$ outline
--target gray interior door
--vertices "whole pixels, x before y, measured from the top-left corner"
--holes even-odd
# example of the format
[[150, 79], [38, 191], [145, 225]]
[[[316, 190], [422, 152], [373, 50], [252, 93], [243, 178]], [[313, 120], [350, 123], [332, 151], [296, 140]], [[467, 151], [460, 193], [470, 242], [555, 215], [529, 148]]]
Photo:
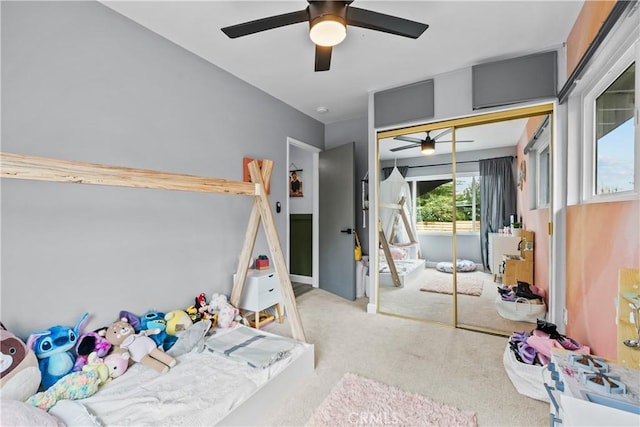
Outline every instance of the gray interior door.
[[319, 284], [320, 288], [350, 300], [354, 300], [356, 296], [354, 248], [355, 243], [353, 231], [355, 227], [355, 174], [354, 162], [355, 144], [353, 142], [328, 150], [319, 153]]

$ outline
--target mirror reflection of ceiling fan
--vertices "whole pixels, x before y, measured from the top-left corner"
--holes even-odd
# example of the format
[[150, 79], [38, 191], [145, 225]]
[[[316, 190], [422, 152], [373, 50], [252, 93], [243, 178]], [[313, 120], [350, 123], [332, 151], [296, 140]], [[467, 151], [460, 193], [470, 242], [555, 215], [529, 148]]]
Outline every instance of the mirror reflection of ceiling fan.
[[222, 28], [223, 32], [231, 39], [302, 22], [308, 22], [310, 28], [309, 35], [316, 46], [315, 55], [315, 71], [327, 71], [330, 67], [332, 47], [345, 40], [347, 26], [353, 26], [416, 39], [428, 28], [426, 24], [369, 10], [357, 8], [349, 5], [354, 1], [328, 1], [308, 0], [309, 5], [305, 9], [284, 14], [267, 17]]
[[[450, 140], [439, 140], [444, 136], [451, 133], [451, 129], [447, 129], [433, 138], [430, 137], [430, 131], [426, 131], [426, 137], [423, 139], [405, 136], [396, 136], [394, 139], [413, 143], [410, 145], [403, 146], [390, 149], [389, 151], [394, 152], [413, 148], [420, 147], [421, 152], [426, 155], [435, 153], [435, 143], [453, 142]], [[474, 142], [473, 140], [456, 140], [456, 143], [463, 143]]]

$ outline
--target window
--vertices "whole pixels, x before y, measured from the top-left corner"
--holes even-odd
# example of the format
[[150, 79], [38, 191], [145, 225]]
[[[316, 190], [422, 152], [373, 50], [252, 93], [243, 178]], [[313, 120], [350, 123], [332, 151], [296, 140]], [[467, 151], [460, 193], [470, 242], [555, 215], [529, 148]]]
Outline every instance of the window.
[[595, 194], [608, 194], [634, 190], [634, 138], [635, 84], [635, 62], [625, 70], [603, 93], [595, 99], [595, 124], [594, 128], [595, 136]]
[[549, 145], [547, 145], [542, 150], [538, 152], [537, 159], [538, 173], [537, 178], [537, 199], [536, 208], [548, 207], [550, 200], [550, 156]]
[[529, 186], [528, 197], [529, 209], [535, 209], [548, 207], [550, 203], [550, 198], [551, 194], [550, 189], [550, 169], [551, 165], [550, 150], [550, 119], [548, 116], [540, 126], [540, 128], [537, 132], [528, 155], [529, 161], [527, 175], [527, 180], [532, 184]]
[[[416, 180], [414, 186], [416, 209], [416, 231], [452, 233], [453, 227], [453, 211], [452, 207], [454, 186], [452, 178], [448, 177], [442, 177]], [[456, 226], [457, 232], [480, 232], [480, 192], [479, 175], [457, 176], [455, 184], [456, 200]]]
[[631, 45], [617, 60], [613, 61], [598, 74], [594, 76], [590, 90], [584, 95], [583, 102], [584, 126], [584, 161], [582, 194], [584, 200], [602, 200], [623, 199], [636, 196], [640, 189], [638, 150], [636, 119], [636, 92], [638, 92], [636, 70], [636, 45]]

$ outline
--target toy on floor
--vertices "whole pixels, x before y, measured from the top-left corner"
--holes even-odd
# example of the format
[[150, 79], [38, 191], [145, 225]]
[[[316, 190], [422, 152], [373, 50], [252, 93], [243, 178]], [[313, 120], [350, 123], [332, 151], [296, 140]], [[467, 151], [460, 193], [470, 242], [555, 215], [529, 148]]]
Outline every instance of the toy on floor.
[[12, 333], [0, 327], [0, 344], [1, 348], [0, 361], [0, 393], [3, 399], [8, 399], [24, 401], [30, 396], [37, 392], [41, 381], [41, 373], [38, 365], [38, 361], [33, 351], [21, 340]]
[[96, 331], [88, 332], [81, 335], [77, 342], [75, 347], [76, 355], [73, 371], [80, 371], [87, 363], [88, 357], [92, 352], [96, 353], [98, 357], [105, 357], [111, 349], [111, 344], [104, 337], [99, 334], [97, 329]]
[[88, 358], [88, 364], [84, 366], [82, 371], [72, 372], [59, 379], [56, 383], [43, 392], [37, 393], [29, 398], [28, 402], [32, 405], [41, 409], [48, 410], [56, 404], [60, 400], [73, 400], [86, 398], [96, 393], [99, 387], [110, 379], [108, 368], [102, 363], [102, 359], [98, 358], [94, 351]]
[[32, 349], [39, 360], [39, 367], [42, 375], [41, 386], [40, 390], [46, 390], [54, 384], [61, 378], [73, 370], [75, 361], [75, 357], [70, 350], [73, 349], [88, 317], [88, 313], [84, 313], [73, 329], [65, 326], [57, 325], [45, 330], [35, 331], [28, 337], [27, 346]]
[[171, 356], [158, 349], [155, 343], [147, 334], [157, 333], [157, 330], [152, 330], [142, 331], [136, 334], [134, 328], [128, 323], [127, 318], [123, 318], [111, 324], [106, 331], [106, 339], [116, 348], [128, 351], [133, 361], [142, 363], [147, 366], [152, 368], [161, 373], [167, 373], [169, 368], [175, 366], [176, 360]]

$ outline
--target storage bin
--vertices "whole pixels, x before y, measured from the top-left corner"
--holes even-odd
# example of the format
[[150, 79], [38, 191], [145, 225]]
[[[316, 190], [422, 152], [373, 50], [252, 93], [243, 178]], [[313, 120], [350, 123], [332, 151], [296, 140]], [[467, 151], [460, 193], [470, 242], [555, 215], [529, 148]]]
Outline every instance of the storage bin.
[[546, 307], [544, 303], [540, 304], [534, 303], [525, 298], [517, 298], [516, 301], [504, 301], [499, 294], [495, 302], [496, 309], [502, 317], [510, 320], [537, 323], [537, 319], [545, 319], [546, 315]]

